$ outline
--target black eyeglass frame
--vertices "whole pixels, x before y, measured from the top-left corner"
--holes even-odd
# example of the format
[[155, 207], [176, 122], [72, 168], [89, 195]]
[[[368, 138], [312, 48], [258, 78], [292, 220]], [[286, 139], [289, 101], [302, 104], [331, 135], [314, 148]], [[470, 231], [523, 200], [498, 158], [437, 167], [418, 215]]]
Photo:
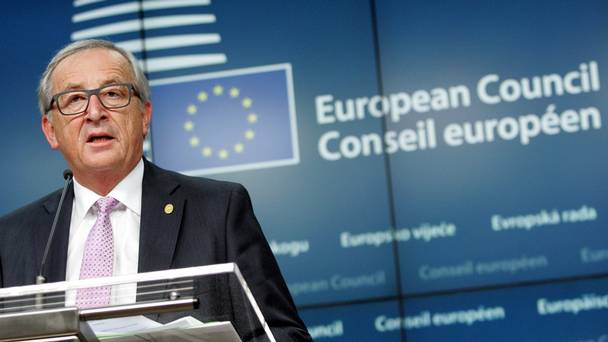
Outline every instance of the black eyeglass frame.
[[[74, 113], [67, 114], [63, 112], [59, 105], [57, 105], [57, 108], [60, 113], [65, 116], [69, 116], [78, 115], [85, 112], [87, 110], [90, 103], [90, 97], [95, 94], [104, 108], [109, 109], [117, 109], [127, 107], [130, 103], [133, 95], [141, 99], [140, 94], [133, 84], [129, 83], [111, 83], [98, 88], [87, 90], [88, 89], [74, 90], [69, 90], [58, 93], [52, 96], [51, 100], [45, 111], [45, 114], [52, 110], [54, 103], [58, 103], [57, 100], [60, 96], [71, 93], [76, 92], [84, 92], [87, 96], [87, 103], [83, 110], [78, 112]], [[113, 86], [126, 86], [129, 90], [129, 98], [126, 104], [121, 106], [113, 107], [107, 107], [105, 103], [99, 98], [100, 90]]]

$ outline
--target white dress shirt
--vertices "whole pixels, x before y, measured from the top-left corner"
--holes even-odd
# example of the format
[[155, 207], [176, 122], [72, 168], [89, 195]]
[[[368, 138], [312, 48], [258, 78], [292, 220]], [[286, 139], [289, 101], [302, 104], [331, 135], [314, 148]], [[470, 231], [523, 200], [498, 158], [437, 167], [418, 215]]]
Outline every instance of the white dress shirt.
[[[113, 232], [114, 251], [113, 266], [113, 276], [135, 274], [138, 270], [138, 260], [141, 211], [142, 185], [144, 169], [143, 159], [136, 166], [106, 197], [112, 197], [118, 200], [119, 204], [115, 207], [110, 216]], [[66, 274], [66, 281], [78, 280], [83, 257], [86, 240], [97, 218], [97, 209], [93, 206], [101, 196], [83, 186], [74, 177], [74, 198], [70, 226]], [[112, 290], [111, 304], [123, 304], [135, 302], [136, 292], [136, 284], [115, 286]], [[76, 297], [75, 291], [67, 291], [66, 296], [66, 306], [74, 305]]]

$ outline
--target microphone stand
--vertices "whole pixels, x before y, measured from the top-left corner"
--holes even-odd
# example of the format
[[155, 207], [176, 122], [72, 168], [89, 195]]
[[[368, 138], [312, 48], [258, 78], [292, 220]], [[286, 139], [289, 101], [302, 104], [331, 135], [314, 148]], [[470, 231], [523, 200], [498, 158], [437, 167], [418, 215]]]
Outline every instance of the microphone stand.
[[[73, 178], [73, 174], [71, 170], [67, 169], [63, 171], [63, 176], [65, 180], [63, 189], [61, 195], [57, 210], [55, 214], [48, 240], [47, 241], [43, 255], [40, 268], [39, 273], [36, 277], [36, 283], [37, 285], [46, 283], [46, 277], [43, 276], [43, 271], [52, 240], [55, 232], [56, 227], [62, 207], [63, 203], [67, 190], [67, 189]], [[38, 293], [35, 297], [35, 307], [38, 309], [42, 309], [43, 303], [43, 298], [42, 294]]]

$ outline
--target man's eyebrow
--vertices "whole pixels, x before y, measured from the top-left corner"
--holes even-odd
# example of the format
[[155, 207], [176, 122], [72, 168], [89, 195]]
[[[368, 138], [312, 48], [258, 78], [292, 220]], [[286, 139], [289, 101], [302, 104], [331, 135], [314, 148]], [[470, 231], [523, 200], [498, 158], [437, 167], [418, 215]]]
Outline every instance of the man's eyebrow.
[[127, 83], [125, 80], [116, 78], [112, 78], [112, 79], [107, 80], [101, 83], [100, 86], [101, 87], [111, 84], [114, 84]]
[[83, 89], [81, 85], [78, 83], [69, 83], [64, 87], [63, 87], [61, 91], [72, 90], [79, 90]]
[[[79, 83], [69, 83], [60, 91], [79, 90], [84, 90], [85, 88]], [[104, 81], [97, 87], [95, 88], [103, 87], [107, 85], [121, 83], [127, 83], [127, 82], [121, 79], [116, 78], [112, 78]]]

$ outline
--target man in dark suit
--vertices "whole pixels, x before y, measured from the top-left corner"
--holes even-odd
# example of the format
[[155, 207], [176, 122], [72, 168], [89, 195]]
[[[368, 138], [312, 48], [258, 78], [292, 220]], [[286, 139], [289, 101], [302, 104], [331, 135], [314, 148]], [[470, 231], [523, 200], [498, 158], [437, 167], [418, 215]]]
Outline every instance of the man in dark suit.
[[[53, 193], [0, 219], [0, 286], [7, 287], [33, 283], [38, 273], [45, 274], [50, 282], [101, 276], [118, 275], [229, 262], [236, 262], [259, 304], [261, 311], [278, 341], [310, 340], [253, 211], [247, 191], [238, 184], [184, 176], [162, 169], [143, 159], [143, 141], [148, 131], [152, 112], [147, 80], [131, 54], [106, 41], [91, 40], [73, 43], [64, 48], [51, 60], [41, 80], [39, 91], [39, 104], [42, 114], [42, 129], [52, 149], [60, 150], [74, 174], [74, 186], [69, 186], [45, 268], [40, 270], [40, 263], [54, 215], [59, 205], [60, 192]], [[201, 317], [211, 317], [223, 313], [230, 304], [224, 302], [226, 289], [212, 288], [217, 294], [201, 307]], [[79, 293], [75, 303], [86, 303], [86, 294]], [[113, 303], [110, 298], [101, 298], [102, 302]], [[99, 203], [112, 202], [107, 208]]]

